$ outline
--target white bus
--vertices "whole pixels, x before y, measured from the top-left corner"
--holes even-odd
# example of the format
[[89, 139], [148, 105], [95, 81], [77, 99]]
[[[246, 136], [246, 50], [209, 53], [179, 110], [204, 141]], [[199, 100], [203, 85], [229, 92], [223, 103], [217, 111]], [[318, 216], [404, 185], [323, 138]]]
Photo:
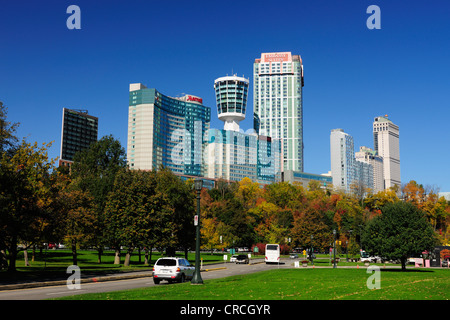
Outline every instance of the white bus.
[[271, 263], [279, 263], [280, 261], [280, 248], [279, 244], [266, 244], [265, 251], [265, 262], [266, 264]]

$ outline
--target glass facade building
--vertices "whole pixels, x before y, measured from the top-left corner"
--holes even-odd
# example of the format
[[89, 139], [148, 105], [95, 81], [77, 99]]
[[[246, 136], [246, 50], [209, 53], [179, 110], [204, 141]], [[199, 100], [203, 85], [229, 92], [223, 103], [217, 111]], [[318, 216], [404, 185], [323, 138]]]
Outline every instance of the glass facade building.
[[203, 169], [203, 151], [205, 147], [204, 137], [209, 128], [211, 113], [211, 109], [203, 105], [201, 98], [191, 95], [186, 95], [180, 98], [169, 97], [160, 93], [155, 89], [146, 87], [140, 83], [130, 84], [127, 153], [127, 159], [131, 169], [149, 170], [157, 169], [161, 166], [169, 168], [176, 174], [195, 176], [201, 176]]
[[96, 142], [98, 138], [98, 118], [88, 114], [88, 110], [74, 110], [66, 108], [63, 108], [62, 131], [61, 136], [60, 165], [70, 164], [73, 160], [75, 153], [83, 150], [89, 147], [91, 143]]
[[229, 130], [210, 129], [208, 133], [206, 156], [205, 175], [210, 178], [223, 179], [231, 181], [239, 181], [246, 177], [261, 184], [267, 184], [279, 181], [281, 176], [280, 167], [281, 157], [279, 141], [274, 141], [269, 137], [262, 136]]
[[350, 193], [352, 185], [357, 186], [363, 186], [372, 190], [374, 189], [374, 183], [373, 164], [356, 160], [356, 157], [354, 149], [354, 141], [352, 136], [344, 132], [344, 129], [332, 129], [330, 136], [331, 175], [334, 187]]
[[301, 172], [288, 170], [283, 172], [283, 181], [301, 184], [305, 189], [309, 187], [308, 186], [310, 181], [318, 181], [321, 188], [326, 189], [332, 186], [332, 177], [330, 176]]

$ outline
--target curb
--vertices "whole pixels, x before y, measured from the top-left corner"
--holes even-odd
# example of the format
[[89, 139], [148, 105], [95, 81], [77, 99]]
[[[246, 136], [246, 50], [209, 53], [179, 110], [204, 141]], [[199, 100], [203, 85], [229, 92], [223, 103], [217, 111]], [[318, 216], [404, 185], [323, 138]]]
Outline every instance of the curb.
[[[54, 286], [59, 286], [67, 284], [67, 280], [56, 280], [54, 281], [36, 282], [6, 285], [0, 285], [0, 291], [14, 290], [19, 289], [32, 288]], [[110, 281], [115, 280], [130, 279], [137, 278], [152, 277], [152, 273], [145, 273], [141, 274], [125, 275], [111, 276], [107, 276], [84, 278], [80, 279], [80, 283], [92, 283]]]
[[205, 272], [218, 270], [227, 269], [226, 267], [218, 267], [216, 268], [212, 268], [208, 269], [200, 270], [200, 272]]
[[[4, 285], [0, 285], [0, 291], [4, 291], [21, 289], [43, 287], [56, 286], [67, 285], [67, 280], [53, 280], [55, 281], [32, 282], [16, 284]], [[152, 272], [144, 272], [140, 274], [137, 274], [106, 276], [83, 278], [80, 279], [80, 283], [92, 283], [109, 281], [118, 280], [122, 280], [148, 277], [152, 278]], [[214, 268], [211, 268], [200, 270], [200, 272], [207, 272], [219, 270], [227, 269], [227, 267], [218, 267]], [[248, 264], [250, 265], [262, 263], [264, 262], [257, 262], [259, 261]]]

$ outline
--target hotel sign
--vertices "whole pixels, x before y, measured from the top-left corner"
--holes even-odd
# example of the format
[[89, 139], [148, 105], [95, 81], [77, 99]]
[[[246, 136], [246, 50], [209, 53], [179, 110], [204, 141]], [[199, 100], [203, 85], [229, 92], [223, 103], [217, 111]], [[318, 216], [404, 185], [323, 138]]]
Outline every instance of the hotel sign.
[[289, 52], [281, 52], [277, 53], [263, 53], [262, 56], [261, 62], [276, 62], [291, 61], [291, 53]]
[[187, 95], [186, 97], [186, 101], [196, 102], [202, 104], [202, 98], [197, 97], [195, 96]]

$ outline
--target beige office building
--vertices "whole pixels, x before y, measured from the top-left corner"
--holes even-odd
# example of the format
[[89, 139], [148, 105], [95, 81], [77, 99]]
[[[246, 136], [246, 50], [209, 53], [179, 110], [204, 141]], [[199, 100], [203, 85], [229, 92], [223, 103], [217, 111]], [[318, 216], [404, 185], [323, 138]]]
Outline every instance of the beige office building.
[[400, 164], [399, 132], [399, 127], [389, 120], [387, 115], [383, 116], [375, 117], [373, 124], [374, 144], [374, 148], [378, 155], [383, 158], [384, 184], [384, 189], [387, 189], [396, 185], [400, 188], [401, 187]]

